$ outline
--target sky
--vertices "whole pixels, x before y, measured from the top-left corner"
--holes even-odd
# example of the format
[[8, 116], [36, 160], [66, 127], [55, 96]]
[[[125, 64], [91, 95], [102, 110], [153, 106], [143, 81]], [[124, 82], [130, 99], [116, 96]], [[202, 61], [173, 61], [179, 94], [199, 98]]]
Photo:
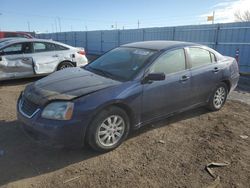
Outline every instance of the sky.
[[209, 24], [212, 22], [207, 22], [207, 16], [211, 16], [215, 10], [215, 23], [235, 22], [234, 12], [239, 11], [250, 10], [250, 0], [164, 0], [80, 0], [0, 0], [0, 30], [5, 31], [34, 31], [42, 33], [46, 32], [100, 30], [125, 29], [172, 26], [185, 25]]

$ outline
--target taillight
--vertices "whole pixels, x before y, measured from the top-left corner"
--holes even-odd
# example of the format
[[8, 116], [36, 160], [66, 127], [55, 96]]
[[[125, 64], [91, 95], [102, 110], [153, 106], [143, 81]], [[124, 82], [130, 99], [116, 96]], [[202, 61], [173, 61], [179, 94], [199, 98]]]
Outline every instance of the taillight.
[[79, 52], [78, 50], [78, 54], [85, 55], [86, 55], [85, 51], [84, 50], [80, 50]]

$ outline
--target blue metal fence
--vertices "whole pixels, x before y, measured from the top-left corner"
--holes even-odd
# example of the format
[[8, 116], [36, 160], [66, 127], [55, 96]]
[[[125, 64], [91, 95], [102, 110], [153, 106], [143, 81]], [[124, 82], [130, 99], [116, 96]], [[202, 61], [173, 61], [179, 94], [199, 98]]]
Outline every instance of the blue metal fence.
[[95, 54], [101, 54], [111, 49], [127, 43], [139, 41], [154, 40], [174, 40], [194, 42], [206, 45], [218, 51], [224, 55], [235, 57], [236, 51], [239, 48], [239, 57], [240, 71], [243, 72], [250, 73], [250, 22], [243, 22], [241, 23], [211, 24], [212, 25], [196, 25], [184, 26], [170, 27], [148, 28], [139, 29], [121, 30], [90, 31], [86, 32], [81, 31], [71, 32], [52, 33], [40, 34], [37, 35], [38, 38], [51, 39], [65, 43], [73, 46], [84, 47], [88, 53]]

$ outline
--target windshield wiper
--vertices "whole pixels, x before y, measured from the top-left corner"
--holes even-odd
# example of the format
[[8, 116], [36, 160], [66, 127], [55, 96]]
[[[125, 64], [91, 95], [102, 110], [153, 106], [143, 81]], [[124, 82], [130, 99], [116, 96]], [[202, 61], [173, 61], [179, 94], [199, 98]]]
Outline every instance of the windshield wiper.
[[93, 71], [94, 72], [98, 74], [100, 74], [104, 76], [109, 78], [113, 78], [116, 77], [116, 76], [106, 71], [99, 69], [88, 66], [86, 68]]

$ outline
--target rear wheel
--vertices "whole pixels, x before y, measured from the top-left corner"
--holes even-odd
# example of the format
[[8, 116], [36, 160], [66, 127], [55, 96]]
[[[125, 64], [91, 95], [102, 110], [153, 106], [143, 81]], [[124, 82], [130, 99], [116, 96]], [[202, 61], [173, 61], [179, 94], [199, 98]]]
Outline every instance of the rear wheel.
[[62, 70], [66, 68], [74, 67], [74, 65], [70, 62], [63, 62], [61, 63], [60, 63], [57, 69], [58, 70]]
[[215, 111], [220, 110], [222, 108], [226, 101], [228, 92], [228, 88], [226, 84], [224, 83], [222, 83], [218, 85], [211, 96], [209, 102], [208, 106], [210, 110]]
[[120, 108], [116, 107], [110, 107], [106, 109], [105, 109], [98, 114], [95, 118], [93, 122], [91, 123], [87, 133], [87, 141], [91, 148], [97, 151], [106, 152], [114, 149], [120, 145], [126, 138], [129, 132], [130, 125], [129, 123], [129, 119], [125, 111]]

